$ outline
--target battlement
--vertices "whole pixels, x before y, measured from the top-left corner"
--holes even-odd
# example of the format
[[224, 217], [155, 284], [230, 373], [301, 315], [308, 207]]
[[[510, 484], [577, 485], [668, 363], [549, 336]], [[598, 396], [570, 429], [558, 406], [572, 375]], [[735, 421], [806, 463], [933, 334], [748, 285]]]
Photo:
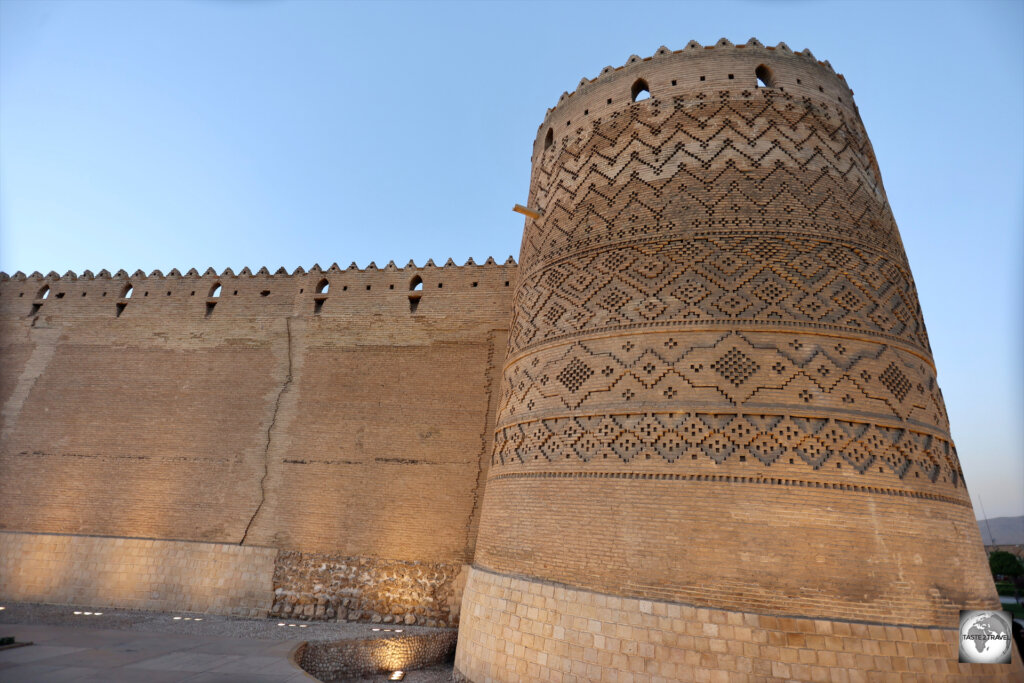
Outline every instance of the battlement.
[[307, 270], [299, 266], [290, 273], [282, 267], [272, 273], [266, 266], [253, 273], [247, 266], [237, 274], [229, 267], [218, 273], [211, 267], [201, 274], [194, 267], [183, 274], [177, 270], [128, 273], [124, 270], [75, 273], [70, 270], [62, 276], [52, 271], [46, 275], [36, 272], [26, 276], [21, 270], [10, 276], [0, 271], [0, 317], [17, 318], [53, 314], [121, 317], [125, 313], [162, 315], [175, 312], [209, 316], [223, 313], [247, 316], [276, 315], [342, 315], [350, 313], [444, 313], [445, 307], [419, 306], [421, 301], [445, 302], [461, 295], [492, 297], [511, 293], [517, 270], [517, 263], [511, 256], [501, 265], [491, 257], [479, 265], [470, 257], [462, 267], [449, 260], [439, 267], [430, 259], [421, 267], [411, 260], [402, 268], [391, 261], [381, 269], [372, 262], [362, 269], [353, 263], [343, 271], [336, 262], [324, 270], [317, 263]]
[[842, 74], [837, 74], [829, 62], [817, 60], [808, 48], [796, 53], [782, 42], [773, 47], [765, 46], [753, 37], [743, 44], [734, 44], [724, 37], [714, 44], [705, 46], [693, 39], [681, 50], [672, 50], [662, 45], [651, 57], [630, 56], [623, 66], [605, 66], [594, 79], [582, 78], [574, 92], [563, 92], [555, 106], [548, 109], [538, 131], [533, 151], [546, 148], [554, 138], [636, 102], [639, 93], [646, 91], [654, 99], [685, 96], [702, 92], [716, 93], [725, 90], [769, 90], [787, 97], [802, 97], [836, 104], [856, 112], [853, 95]]

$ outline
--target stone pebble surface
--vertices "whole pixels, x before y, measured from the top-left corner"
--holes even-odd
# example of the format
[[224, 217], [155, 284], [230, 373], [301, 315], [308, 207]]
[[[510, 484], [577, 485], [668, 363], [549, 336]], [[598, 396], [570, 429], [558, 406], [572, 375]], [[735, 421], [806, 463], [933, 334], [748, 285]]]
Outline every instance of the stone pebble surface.
[[[381, 638], [417, 634], [426, 634], [451, 630], [433, 627], [326, 621], [304, 622], [282, 619], [243, 618], [188, 612], [152, 612], [93, 606], [56, 605], [1, 602], [4, 609], [0, 611], [0, 624], [40, 624], [81, 628], [122, 630], [179, 635], [197, 635], [264, 640], [323, 641], [349, 639]], [[101, 616], [74, 615], [75, 611], [103, 612]], [[279, 622], [296, 626], [278, 626]], [[395, 633], [395, 628], [401, 628], [403, 633]]]

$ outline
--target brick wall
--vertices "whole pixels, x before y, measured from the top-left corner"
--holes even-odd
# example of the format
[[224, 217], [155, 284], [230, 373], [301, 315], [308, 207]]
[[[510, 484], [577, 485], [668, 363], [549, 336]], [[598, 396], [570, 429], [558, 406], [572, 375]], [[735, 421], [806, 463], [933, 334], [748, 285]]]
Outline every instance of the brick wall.
[[[866, 131], [844, 78], [808, 53], [751, 41], [739, 46], [726, 41], [634, 58], [563, 95], [540, 125], [533, 150], [529, 206], [537, 214], [526, 221], [492, 454], [473, 568], [614, 595], [635, 611], [644, 599], [761, 614], [953, 629], [959, 609], [999, 606], [954, 446], [910, 267]], [[533, 680], [515, 642], [550, 658], [562, 644], [505, 622], [504, 610], [474, 610], [472, 580], [464, 598], [459, 649], [471, 680]], [[637, 670], [590, 660], [576, 680], [604, 680], [605, 672]], [[719, 662], [701, 665], [724, 681], [737, 670]], [[535, 628], [562, 622], [565, 603]]]
[[[516, 266], [489, 264], [478, 266], [332, 270], [297, 274], [98, 274], [0, 277], [0, 513], [0, 530], [88, 534], [255, 545], [356, 558], [464, 564], [472, 558], [482, 482], [489, 459], [498, 382]], [[219, 297], [208, 296], [220, 284]]]
[[222, 544], [85, 536], [0, 532], [0, 597], [7, 600], [146, 610], [201, 612], [250, 617], [266, 616], [271, 604], [271, 589], [276, 549]]

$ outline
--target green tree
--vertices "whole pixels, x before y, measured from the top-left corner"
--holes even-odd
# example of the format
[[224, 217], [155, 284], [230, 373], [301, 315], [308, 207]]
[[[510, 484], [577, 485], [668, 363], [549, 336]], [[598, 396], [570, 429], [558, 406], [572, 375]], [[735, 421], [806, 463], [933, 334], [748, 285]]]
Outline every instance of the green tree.
[[1005, 551], [994, 551], [989, 556], [990, 569], [993, 575], [1002, 575], [1014, 578], [1024, 575], [1024, 565], [1019, 558], [1015, 555]]

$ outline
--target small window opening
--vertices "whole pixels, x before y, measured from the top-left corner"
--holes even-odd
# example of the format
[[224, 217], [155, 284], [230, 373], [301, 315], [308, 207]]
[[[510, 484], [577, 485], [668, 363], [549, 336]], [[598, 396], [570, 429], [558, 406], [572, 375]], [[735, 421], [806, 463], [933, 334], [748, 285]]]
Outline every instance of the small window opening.
[[571, 123], [571, 120], [567, 120], [566, 123], [567, 128]]
[[775, 87], [773, 75], [770, 69], [766, 66], [762, 64], [756, 68], [755, 73], [757, 80], [757, 87], [771, 88]]
[[23, 292], [21, 293], [19, 293], [19, 298], [22, 298], [24, 294]]
[[472, 282], [472, 287], [474, 287], [474, 288], [478, 286], [478, 282]]
[[86, 292], [82, 292], [82, 297], [84, 297], [88, 294]]
[[125, 303], [116, 303], [116, 317], [120, 317], [126, 308], [127, 304]]
[[236, 290], [233, 291], [233, 296], [237, 296], [238, 295], [238, 291]]
[[611, 104], [612, 102], [612, 98], [608, 98], [607, 100], [607, 104]]
[[222, 288], [219, 283], [215, 283], [211, 289], [208, 297], [213, 298], [219, 297]]
[[269, 296], [270, 292], [270, 290], [263, 290], [259, 293], [261, 297], [265, 297]]
[[147, 291], [145, 292], [144, 293], [144, 297], [148, 297], [148, 291]]
[[823, 86], [819, 86], [819, 90], [820, 92], [824, 92], [824, 90]]
[[48, 298], [50, 293], [50, 287], [46, 284], [40, 291], [36, 299], [42, 299], [44, 300]]
[[64, 292], [60, 292], [62, 293], [58, 293], [54, 296], [58, 299], [60, 299], [64, 298], [65, 294]]
[[329, 293], [329, 281], [326, 279], [322, 279], [317, 285], [315, 291], [317, 293]]
[[122, 293], [121, 298], [126, 299], [131, 298], [133, 291], [133, 286], [129, 284], [125, 288]]
[[734, 80], [734, 74], [728, 74], [728, 79], [732, 80], [733, 78]]
[[29, 316], [34, 316], [38, 313], [41, 308], [42, 304], [36, 303], [34, 303], [30, 312]]
[[672, 80], [671, 82], [672, 86], [676, 86], [677, 85], [677, 81], [676, 80]]
[[206, 307], [205, 317], [210, 317], [215, 309], [216, 302], [207, 302]]
[[802, 83], [801, 79], [797, 78], [799, 79], [796, 79], [797, 84], [801, 84]]
[[509, 287], [510, 286], [510, 282], [509, 281], [505, 281], [504, 285], [505, 287]]
[[410, 282], [410, 291], [423, 291], [423, 280], [419, 275], [415, 275]]
[[107, 292], [103, 292], [102, 295], [104, 297], [108, 296], [107, 295]]
[[420, 301], [420, 297], [409, 296], [410, 313], [414, 313], [417, 311]]
[[553, 142], [553, 128], [549, 128], [545, 137], [544, 144], [544, 149], [546, 150], [552, 146]]
[[342, 287], [342, 291], [347, 291], [348, 288], [346, 284], [345, 286]]
[[371, 285], [366, 285], [366, 290], [369, 291], [371, 290]]
[[302, 288], [300, 288], [299, 292], [301, 295], [304, 291], [304, 289]]
[[393, 285], [388, 285], [388, 289], [393, 289], [396, 287]]
[[171, 296], [172, 292], [171, 291], [167, 291], [166, 294], [166, 296]]
[[646, 81], [642, 79], [638, 79], [633, 85], [631, 89], [631, 97], [633, 102], [649, 99], [651, 95], [649, 87]]
[[437, 286], [439, 287], [437, 288], [441, 288], [443, 287], [443, 283], [439, 282]]
[[322, 310], [325, 299], [316, 299], [314, 302], [314, 315], [320, 315]]
[[587, 109], [585, 109], [584, 113], [585, 117], [587, 115], [589, 115], [589, 110]]
[[700, 81], [702, 81], [702, 82], [706, 80], [706, 76], [702, 75], [701, 77], [700, 75]]

